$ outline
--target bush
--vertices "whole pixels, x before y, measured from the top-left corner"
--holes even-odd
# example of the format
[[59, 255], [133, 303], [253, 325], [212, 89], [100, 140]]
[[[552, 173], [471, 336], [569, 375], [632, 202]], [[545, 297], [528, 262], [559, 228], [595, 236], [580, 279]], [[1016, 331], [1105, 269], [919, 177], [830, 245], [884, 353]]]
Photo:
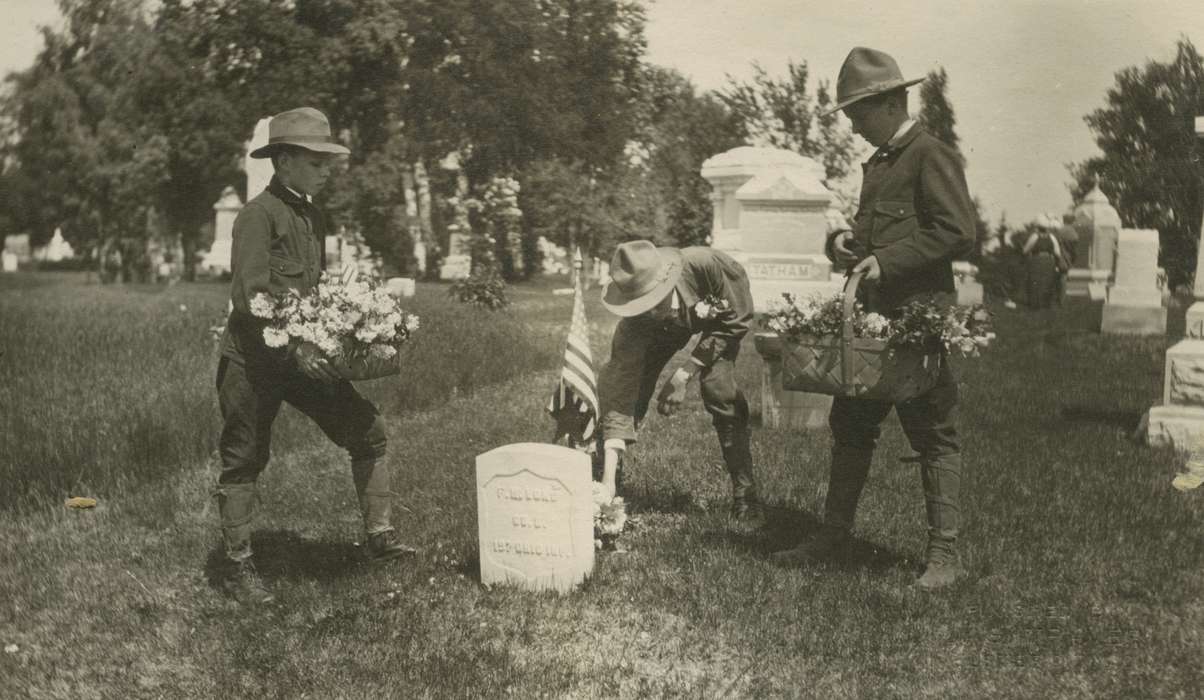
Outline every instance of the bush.
[[991, 253], [983, 255], [977, 265], [979, 269], [977, 277], [987, 297], [997, 300], [1019, 300], [1023, 298], [1025, 278], [1024, 255], [1014, 247], [1005, 246]]
[[503, 279], [495, 272], [487, 273], [475, 273], [467, 278], [454, 282], [449, 290], [449, 296], [462, 303], [493, 310], [503, 309], [510, 304], [506, 294], [506, 285]]

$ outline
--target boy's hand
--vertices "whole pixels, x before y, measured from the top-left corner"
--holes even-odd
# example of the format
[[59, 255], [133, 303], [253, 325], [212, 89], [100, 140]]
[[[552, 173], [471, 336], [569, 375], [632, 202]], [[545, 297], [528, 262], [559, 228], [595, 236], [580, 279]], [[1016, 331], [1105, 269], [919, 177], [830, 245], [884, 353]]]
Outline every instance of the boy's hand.
[[687, 384], [694, 374], [688, 369], [683, 367], [677, 370], [673, 375], [664, 385], [658, 397], [658, 412], [662, 415], [673, 415], [685, 399]]

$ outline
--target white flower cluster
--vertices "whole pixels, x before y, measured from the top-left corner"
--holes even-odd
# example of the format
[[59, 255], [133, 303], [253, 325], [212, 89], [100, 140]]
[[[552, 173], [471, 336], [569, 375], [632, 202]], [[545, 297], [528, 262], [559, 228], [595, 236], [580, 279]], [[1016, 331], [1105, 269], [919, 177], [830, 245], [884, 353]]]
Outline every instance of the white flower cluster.
[[[990, 323], [990, 313], [981, 306], [942, 306], [931, 300], [916, 300], [905, 305], [893, 320], [875, 312], [865, 312], [859, 302], [853, 305], [852, 322], [854, 337], [886, 341], [897, 346], [929, 347], [942, 342], [947, 349], [975, 357], [996, 338]], [[786, 292], [784, 301], [771, 303], [762, 325], [783, 337], [797, 341], [804, 338], [819, 338], [841, 335], [844, 321], [844, 299], [842, 293], [798, 299]]]
[[592, 487], [593, 514], [595, 541], [596, 548], [603, 548], [603, 539], [613, 540], [621, 534], [627, 522], [626, 506], [623, 498], [616, 496], [612, 497], [608, 491], [601, 483], [593, 482]]
[[406, 312], [395, 299], [368, 277], [350, 268], [340, 277], [333, 277], [324, 272], [314, 293], [302, 295], [294, 291], [276, 298], [261, 292], [250, 301], [252, 315], [272, 322], [263, 331], [264, 343], [270, 347], [284, 347], [292, 340], [313, 343], [330, 359], [374, 356], [380, 359], [388, 359], [396, 355], [398, 348], [419, 328], [419, 317]]

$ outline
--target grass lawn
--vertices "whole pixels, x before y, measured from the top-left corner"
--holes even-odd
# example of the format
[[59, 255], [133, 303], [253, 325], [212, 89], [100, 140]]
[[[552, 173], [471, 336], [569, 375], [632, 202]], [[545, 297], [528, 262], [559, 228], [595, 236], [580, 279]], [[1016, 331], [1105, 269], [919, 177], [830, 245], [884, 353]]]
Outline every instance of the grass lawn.
[[[782, 569], [767, 554], [793, 544], [814, 526], [826, 486], [827, 433], [755, 430], [753, 451], [771, 519], [764, 533], [743, 533], [725, 524], [728, 486], [717, 444], [696, 391], [678, 416], [650, 419], [631, 455], [625, 482], [636, 523], [623, 538], [630, 552], [601, 554], [593, 577], [579, 592], [563, 596], [484, 588], [478, 583], [473, 458], [504, 443], [547, 440], [552, 425], [543, 413], [571, 303], [542, 289], [518, 289], [515, 311], [494, 321], [442, 303], [443, 287], [423, 286], [415, 303], [447, 347], [414, 348], [417, 373], [446, 388], [427, 397], [409, 376], [364, 384], [388, 416], [399, 530], [422, 551], [413, 563], [372, 567], [357, 563], [358, 520], [346, 456], [320, 440], [291, 409], [282, 413], [255, 536], [259, 567], [280, 602], [246, 613], [219, 595], [210, 583], [220, 552], [211, 490], [217, 467], [210, 454], [218, 424], [206, 327], [224, 304], [221, 286], [113, 289], [82, 285], [79, 278], [22, 275], [0, 286], [0, 428], [0, 477], [23, 488], [0, 503], [0, 697], [349, 697], [908, 697], [1200, 697], [1204, 689], [1204, 493], [1178, 493], [1169, 485], [1183, 458], [1131, 441], [1140, 415], [1160, 397], [1165, 340], [1100, 337], [1097, 308], [1084, 304], [1038, 313], [998, 309], [999, 342], [984, 358], [960, 362], [965, 450], [963, 559], [971, 576], [952, 590], [926, 595], [909, 587], [919, 569], [925, 528], [920, 480], [895, 419], [889, 419], [859, 514], [857, 545], [849, 561], [816, 569]], [[759, 406], [759, 361], [749, 342], [739, 366], [750, 401]], [[592, 302], [595, 355], [606, 356], [610, 319]], [[68, 494], [97, 496], [99, 508], [77, 512], [61, 506]], [[485, 355], [474, 350], [473, 335], [488, 334]]]

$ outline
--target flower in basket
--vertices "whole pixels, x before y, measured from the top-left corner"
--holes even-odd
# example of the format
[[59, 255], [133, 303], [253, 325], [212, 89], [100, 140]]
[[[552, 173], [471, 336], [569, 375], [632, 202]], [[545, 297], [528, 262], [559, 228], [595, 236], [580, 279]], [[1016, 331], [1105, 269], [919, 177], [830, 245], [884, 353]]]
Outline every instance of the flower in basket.
[[618, 537], [622, 533], [627, 522], [627, 517], [624, 499], [617, 496], [612, 496], [607, 488], [601, 483], [593, 482], [592, 487], [593, 514], [595, 545], [597, 549], [615, 549]]
[[703, 321], [710, 320], [717, 317], [726, 311], [730, 310], [730, 303], [725, 299], [720, 298], [714, 295], [708, 295], [694, 305], [693, 310], [697, 318]]
[[962, 306], [956, 305], [941, 305], [932, 300], [916, 300], [904, 306], [898, 319], [893, 322], [894, 327], [890, 341], [896, 347], [936, 348], [941, 347], [965, 356], [978, 356], [981, 349], [987, 347], [996, 337], [991, 324], [991, 314], [981, 305]]
[[337, 278], [323, 272], [316, 289], [304, 295], [294, 290], [275, 296], [260, 292], [249, 302], [252, 314], [269, 322], [262, 335], [268, 347], [284, 347], [292, 341], [308, 342], [317, 346], [347, 378], [364, 379], [396, 373], [396, 359], [400, 348], [419, 327], [419, 317], [405, 311], [396, 300], [372, 278], [349, 266]]
[[[995, 338], [989, 312], [981, 305], [964, 306], [939, 304], [933, 299], [913, 301], [902, 307], [894, 319], [875, 312], [866, 312], [859, 301], [853, 305], [852, 324], [854, 337], [886, 341], [890, 346], [898, 348], [908, 347], [933, 351], [942, 347], [969, 356], [975, 356]], [[784, 292], [783, 301], [771, 303], [763, 325], [784, 338], [795, 341], [805, 337], [819, 338], [841, 335], [844, 316], [844, 294], [838, 293], [825, 297], [815, 295], [802, 299]]]

